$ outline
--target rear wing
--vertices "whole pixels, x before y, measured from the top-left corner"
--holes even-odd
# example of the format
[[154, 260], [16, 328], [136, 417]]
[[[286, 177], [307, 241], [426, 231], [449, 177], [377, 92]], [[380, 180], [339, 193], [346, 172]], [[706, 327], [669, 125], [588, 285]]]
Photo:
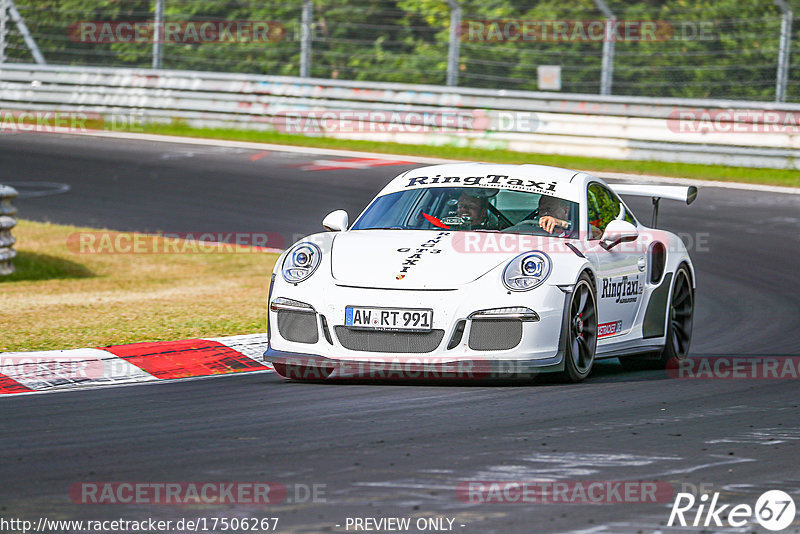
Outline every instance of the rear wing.
[[653, 185], [629, 184], [609, 184], [609, 187], [616, 193], [620, 195], [627, 195], [651, 197], [653, 204], [653, 214], [652, 227], [655, 228], [657, 224], [659, 201], [663, 198], [684, 202], [688, 205], [694, 202], [698, 193], [697, 187], [693, 186], [675, 186]]

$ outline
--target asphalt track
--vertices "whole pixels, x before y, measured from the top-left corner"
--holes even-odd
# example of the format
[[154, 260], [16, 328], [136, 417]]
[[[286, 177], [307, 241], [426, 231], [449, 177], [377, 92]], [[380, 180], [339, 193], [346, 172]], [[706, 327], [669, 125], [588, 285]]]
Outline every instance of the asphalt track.
[[[600, 363], [591, 378], [581, 385], [323, 385], [285, 382], [274, 375], [263, 374], [0, 399], [0, 516], [30, 519], [177, 519], [183, 517], [280, 517], [278, 532], [344, 532], [347, 517], [442, 517], [454, 519], [454, 533], [595, 532], [665, 532], [671, 504], [482, 504], [460, 501], [455, 488], [467, 481], [560, 480], [644, 480], [669, 482], [676, 491], [701, 486], [709, 493], [721, 492], [720, 502], [753, 504], [766, 489], [786, 490], [800, 505], [800, 391], [797, 380], [681, 380], [657, 371], [624, 372], [614, 360]], [[353, 217], [389, 178], [408, 167], [392, 166], [352, 170], [303, 171], [317, 156], [63, 136], [0, 134], [0, 183], [13, 182], [24, 194], [50, 189], [53, 193], [19, 199], [21, 217], [122, 230], [279, 232], [286, 237], [316, 231], [324, 214], [342, 207]], [[692, 355], [800, 355], [800, 283], [797, 275], [800, 238], [800, 196], [706, 188], [691, 207], [663, 201], [659, 226], [684, 234], [691, 248], [699, 278]], [[291, 502], [259, 508], [245, 506], [77, 505], [67, 496], [71, 484], [87, 481], [226, 481], [279, 482], [289, 487]], [[324, 484], [316, 503], [293, 497], [293, 487]], [[761, 527], [711, 528], [705, 531], [765, 531]], [[635, 201], [633, 210], [648, 221], [649, 206]], [[64, 192], [34, 182], [67, 183], [70, 191]], [[799, 531], [800, 518], [786, 532]], [[700, 533], [700, 527], [674, 531]]]

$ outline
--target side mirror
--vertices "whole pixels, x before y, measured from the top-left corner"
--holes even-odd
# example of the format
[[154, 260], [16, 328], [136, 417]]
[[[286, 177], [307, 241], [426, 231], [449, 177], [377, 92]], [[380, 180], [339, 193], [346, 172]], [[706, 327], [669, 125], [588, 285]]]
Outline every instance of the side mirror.
[[609, 250], [620, 243], [633, 241], [636, 240], [639, 234], [637, 228], [632, 224], [623, 220], [612, 220], [607, 226], [601, 238], [600, 244], [604, 249]]
[[344, 231], [348, 228], [349, 220], [347, 212], [343, 210], [336, 210], [327, 215], [322, 222], [324, 228], [329, 231]]

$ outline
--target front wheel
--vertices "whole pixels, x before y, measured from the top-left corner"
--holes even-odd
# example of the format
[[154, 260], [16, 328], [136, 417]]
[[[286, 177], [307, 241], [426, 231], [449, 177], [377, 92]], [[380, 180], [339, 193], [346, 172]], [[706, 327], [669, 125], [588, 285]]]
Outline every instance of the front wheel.
[[570, 304], [567, 308], [565, 320], [566, 324], [566, 345], [564, 355], [565, 363], [561, 378], [566, 381], [574, 383], [584, 380], [590, 374], [594, 361], [597, 342], [597, 312], [595, 289], [588, 275], [583, 273], [576, 284], [571, 296]]

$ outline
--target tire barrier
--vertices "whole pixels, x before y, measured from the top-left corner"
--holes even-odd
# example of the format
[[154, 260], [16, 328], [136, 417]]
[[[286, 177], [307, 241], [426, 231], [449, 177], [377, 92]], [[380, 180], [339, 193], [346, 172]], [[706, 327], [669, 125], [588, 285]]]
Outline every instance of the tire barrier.
[[0, 185], [0, 276], [8, 275], [14, 272], [13, 259], [18, 253], [12, 248], [16, 242], [16, 238], [12, 235], [11, 231], [17, 224], [15, 216], [18, 210], [12, 205], [12, 201], [18, 196], [17, 190], [9, 186]]

